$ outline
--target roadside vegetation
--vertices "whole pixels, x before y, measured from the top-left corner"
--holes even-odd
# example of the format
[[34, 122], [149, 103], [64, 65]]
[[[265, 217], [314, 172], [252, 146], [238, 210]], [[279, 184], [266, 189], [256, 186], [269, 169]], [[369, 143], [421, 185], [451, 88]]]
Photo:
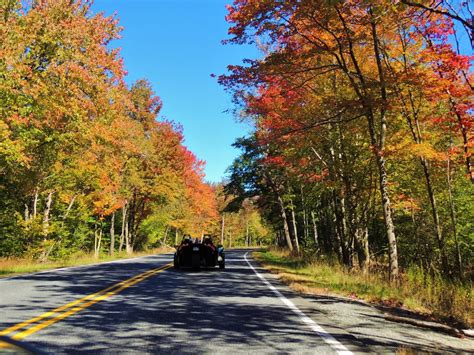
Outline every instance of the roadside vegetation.
[[429, 275], [420, 269], [414, 268], [408, 270], [404, 273], [395, 287], [389, 282], [384, 274], [377, 272], [363, 273], [345, 268], [337, 260], [330, 260], [310, 255], [302, 256], [291, 255], [286, 249], [271, 248], [263, 251], [254, 252], [254, 256], [270, 271], [278, 274], [281, 280], [295, 290], [304, 293], [319, 295], [338, 295], [367, 301], [374, 304], [405, 309], [463, 328], [468, 328], [474, 326], [474, 299], [472, 284], [468, 283], [462, 284], [450, 282], [439, 276]]
[[380, 299], [472, 324], [472, 283], [474, 275], [474, 173], [472, 161], [472, 148], [474, 140], [474, 80], [471, 54], [474, 30], [470, 6], [463, 2], [439, 1], [434, 9], [431, 2], [385, 1], [246, 1], [236, 0], [228, 8], [229, 36], [225, 43], [254, 45], [262, 50], [262, 58], [228, 66], [229, 72], [220, 76], [219, 81], [234, 97], [236, 116], [254, 125], [254, 131], [233, 144], [242, 152], [230, 168], [225, 190], [234, 206], [252, 201], [257, 205], [274, 237], [274, 244], [288, 252], [262, 254], [273, 266], [283, 268], [286, 278], [301, 279], [299, 284], [375, 299]]

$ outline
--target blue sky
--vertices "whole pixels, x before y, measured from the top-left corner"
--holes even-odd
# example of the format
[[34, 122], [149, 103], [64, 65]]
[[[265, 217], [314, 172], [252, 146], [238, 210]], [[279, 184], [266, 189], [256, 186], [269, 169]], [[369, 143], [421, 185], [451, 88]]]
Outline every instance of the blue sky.
[[164, 103], [162, 115], [184, 126], [185, 143], [199, 158], [206, 161], [206, 180], [214, 182], [221, 181], [225, 171], [239, 152], [230, 146], [236, 138], [244, 135], [250, 128], [247, 124], [236, 123], [232, 115], [223, 112], [232, 107], [231, 99], [210, 75], [224, 73], [227, 65], [240, 63], [243, 58], [253, 58], [259, 55], [255, 48], [231, 45], [221, 45], [221, 40], [227, 38], [228, 25], [225, 21], [226, 10], [225, 5], [230, 0], [96, 0], [93, 8], [95, 12], [103, 11], [109, 15], [116, 12], [124, 29], [121, 40], [114, 45], [122, 48], [122, 54], [128, 74], [127, 82], [130, 83], [140, 78], [147, 78]]

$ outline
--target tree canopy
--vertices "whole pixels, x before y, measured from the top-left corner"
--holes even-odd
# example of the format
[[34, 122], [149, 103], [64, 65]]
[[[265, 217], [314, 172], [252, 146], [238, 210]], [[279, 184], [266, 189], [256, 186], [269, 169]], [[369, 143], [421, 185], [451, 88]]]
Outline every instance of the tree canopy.
[[239, 196], [257, 195], [265, 212], [272, 216], [274, 228], [280, 237], [280, 243], [297, 252], [313, 249], [325, 254], [336, 254], [345, 266], [367, 268], [370, 260], [387, 262], [390, 278], [397, 279], [400, 267], [415, 265], [447, 275], [462, 275], [464, 266], [472, 265], [474, 238], [472, 223], [474, 174], [470, 157], [474, 140], [472, 56], [462, 53], [458, 38], [463, 27], [472, 36], [472, 21], [467, 3], [438, 2], [435, 8], [431, 2], [290, 0], [278, 1], [235, 0], [228, 8], [229, 38], [224, 42], [232, 44], [256, 44], [263, 50], [263, 58], [229, 66], [229, 73], [219, 77], [220, 83], [233, 94], [239, 113], [254, 122], [255, 133], [236, 142], [236, 146], [242, 149], [242, 154], [231, 167], [229, 189]]
[[[92, 0], [71, 0], [25, 1], [9, 0], [0, 4], [0, 31], [2, 39], [0, 46], [0, 256], [31, 255], [41, 259], [70, 255], [83, 250], [106, 251], [141, 249], [155, 244], [171, 226], [183, 233], [202, 233], [207, 231], [217, 217], [216, 202], [213, 190], [204, 180], [203, 163], [184, 146], [181, 127], [158, 117], [163, 104], [146, 79], [139, 80], [129, 87], [124, 83], [125, 73], [120, 51], [111, 47], [110, 42], [120, 37], [121, 28], [116, 17], [91, 13]], [[121, 237], [115, 245], [115, 233]], [[111, 244], [104, 248], [105, 239]]]

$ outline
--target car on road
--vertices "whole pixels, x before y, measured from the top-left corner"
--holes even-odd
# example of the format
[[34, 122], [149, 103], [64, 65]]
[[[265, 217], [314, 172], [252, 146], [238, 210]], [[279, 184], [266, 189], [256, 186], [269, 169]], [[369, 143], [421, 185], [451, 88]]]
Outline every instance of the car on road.
[[176, 246], [176, 251], [174, 255], [174, 269], [187, 268], [199, 269], [203, 267], [208, 268], [219, 266], [220, 270], [225, 268], [225, 255], [223, 245], [214, 245], [211, 236], [205, 236], [202, 241], [198, 238], [194, 239], [188, 236], [183, 239], [183, 240], [179, 246]]

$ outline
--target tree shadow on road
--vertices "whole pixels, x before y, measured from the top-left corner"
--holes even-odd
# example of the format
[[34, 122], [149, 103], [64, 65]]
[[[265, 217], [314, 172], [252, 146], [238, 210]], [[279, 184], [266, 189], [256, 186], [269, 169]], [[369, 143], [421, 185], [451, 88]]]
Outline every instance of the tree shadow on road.
[[[228, 269], [194, 271], [170, 269], [135, 285], [114, 296], [52, 326], [45, 329], [29, 338], [34, 345], [51, 353], [110, 352], [188, 353], [205, 352], [269, 352], [276, 353], [299, 352], [332, 352], [319, 336], [304, 326], [295, 314], [284, 305], [241, 259], [228, 264]], [[53, 304], [53, 300], [64, 299], [63, 304], [95, 292], [149, 269], [156, 259], [156, 268], [164, 263], [162, 258], [146, 258], [121, 264], [115, 263], [99, 266], [62, 272], [20, 277], [22, 281], [35, 280], [39, 292], [26, 304], [9, 306], [18, 311], [36, 311], [36, 315], [61, 305]], [[359, 323], [348, 326], [334, 317], [334, 309], [346, 306], [341, 299], [326, 297], [306, 297], [302, 310], [353, 351], [396, 351], [401, 348], [430, 352], [456, 352], [460, 349], [427, 344], [422, 338], [422, 331], [402, 336], [386, 337], [386, 332], [377, 336], [377, 328], [387, 326], [381, 321], [362, 314], [352, 316]], [[288, 298], [301, 297], [286, 289], [285, 294]], [[242, 255], [231, 251], [228, 258], [236, 258]], [[354, 312], [362, 312], [363, 308], [357, 308]]]

